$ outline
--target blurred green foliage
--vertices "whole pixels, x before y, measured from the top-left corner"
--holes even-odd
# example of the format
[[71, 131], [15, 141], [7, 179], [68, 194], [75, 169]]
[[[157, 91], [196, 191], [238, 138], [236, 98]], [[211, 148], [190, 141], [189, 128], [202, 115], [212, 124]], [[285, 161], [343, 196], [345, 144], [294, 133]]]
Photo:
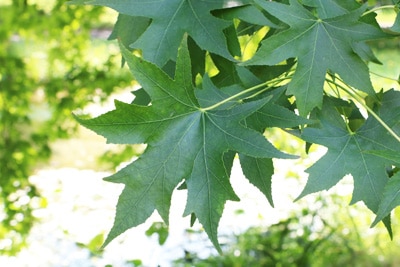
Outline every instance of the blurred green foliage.
[[[369, 267], [380, 267], [384, 266], [391, 267], [397, 266], [400, 262], [394, 243], [383, 243], [385, 232], [382, 226], [379, 232], [376, 228], [373, 233], [362, 233], [361, 229], [367, 224], [365, 213], [362, 209], [353, 207], [353, 214], [344, 204], [346, 198], [338, 196], [325, 196], [317, 197], [312, 207], [303, 202], [298, 210], [293, 210], [287, 218], [269, 226], [257, 226], [251, 227], [244, 232], [235, 235], [227, 236], [222, 255], [212, 255], [208, 257], [201, 257], [196, 253], [185, 250], [184, 257], [175, 261], [173, 266], [178, 267], [235, 267], [254, 266], [267, 267], [271, 266], [280, 267], [317, 267], [321, 266], [330, 267], [342, 266]], [[355, 214], [355, 208], [359, 213]]]
[[47, 203], [28, 179], [40, 162], [45, 162], [51, 155], [50, 142], [58, 138], [66, 138], [76, 131], [77, 125], [71, 115], [72, 110], [80, 109], [92, 102], [100, 102], [105, 99], [117, 88], [127, 86], [130, 80], [129, 74], [116, 67], [119, 63], [120, 59], [116, 52], [106, 57], [94, 54], [95, 50], [90, 40], [94, 30], [105, 25], [100, 20], [105, 13], [104, 9], [97, 7], [69, 6], [63, 1], [41, 1], [14, 0], [0, 4], [0, 177], [0, 249], [0, 253], [15, 254], [25, 243], [25, 239], [35, 220], [32, 211], [36, 208], [44, 207]]
[[163, 245], [166, 241], [168, 237], [169, 233], [168, 226], [163, 222], [154, 222], [146, 232], [145, 231], [146, 236], [151, 236], [154, 234], [158, 235], [158, 241], [159, 245]]

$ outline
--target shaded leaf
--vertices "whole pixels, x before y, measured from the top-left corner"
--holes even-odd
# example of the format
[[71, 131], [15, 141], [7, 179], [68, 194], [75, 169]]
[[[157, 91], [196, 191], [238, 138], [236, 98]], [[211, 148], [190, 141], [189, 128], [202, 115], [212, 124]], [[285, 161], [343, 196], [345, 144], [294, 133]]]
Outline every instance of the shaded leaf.
[[[142, 50], [144, 58], [149, 61], [156, 63], [158, 66], [162, 66], [169, 60], [175, 61], [177, 49], [184, 34], [187, 33], [193, 38], [198, 45], [204, 49], [233, 60], [228, 50], [223, 30], [232, 24], [231, 23], [213, 16], [209, 11], [219, 9], [246, 4], [249, 1], [243, 0], [236, 1], [222, 0], [208, 1], [186, 0], [175, 0], [163, 1], [143, 0], [139, 1], [125, 0], [94, 0], [87, 3], [94, 5], [100, 5], [112, 8], [123, 14], [143, 17], [151, 19], [150, 25], [131, 47]], [[136, 27], [133, 23], [130, 27]]]
[[148, 18], [136, 16], [131, 16], [123, 14], [119, 14], [117, 21], [115, 24], [112, 32], [108, 39], [111, 40], [117, 39], [119, 38], [122, 43], [125, 47], [129, 47], [133, 43], [139, 38], [150, 24], [150, 19]]
[[247, 22], [253, 24], [260, 25], [264, 26], [264, 25], [272, 27], [278, 27], [276, 24], [271, 21], [266, 17], [264, 15], [259, 9], [252, 5], [244, 5], [246, 6], [242, 6], [226, 9], [216, 11], [214, 14], [224, 19], [231, 20], [236, 19], [236, 18]]
[[250, 183], [257, 187], [265, 196], [269, 202], [272, 207], [274, 206], [272, 195], [272, 188], [271, 184], [272, 176], [274, 173], [274, 168], [273, 163], [271, 158], [255, 158], [244, 155], [239, 155], [241, 165], [243, 173]]
[[132, 100], [132, 104], [144, 106], [147, 106], [149, 103], [150, 105], [151, 99], [147, 92], [142, 88], [139, 89], [134, 91], [132, 91], [132, 93], [135, 97], [133, 101]]
[[301, 2], [305, 5], [315, 7], [317, 10], [318, 15], [321, 19], [330, 18], [347, 14], [350, 11], [354, 10], [360, 7], [360, 4], [355, 1], [330, 0], [323, 0], [325, 1], [317, 0], [304, 0]]

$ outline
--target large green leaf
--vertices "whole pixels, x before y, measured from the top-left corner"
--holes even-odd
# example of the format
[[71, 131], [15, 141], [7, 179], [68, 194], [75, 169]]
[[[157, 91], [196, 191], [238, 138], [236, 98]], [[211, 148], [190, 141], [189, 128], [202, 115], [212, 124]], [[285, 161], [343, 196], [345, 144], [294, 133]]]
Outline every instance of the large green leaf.
[[298, 61], [296, 71], [288, 88], [288, 93], [295, 95], [300, 114], [305, 115], [315, 107], [321, 107], [322, 103], [323, 88], [326, 72], [329, 70], [340, 75], [345, 82], [369, 94], [374, 94], [370, 80], [367, 66], [356, 53], [353, 47], [355, 43], [378, 38], [385, 36], [381, 30], [367, 23], [358, 20], [365, 10], [365, 6], [349, 11], [345, 14], [338, 16], [327, 16], [335, 13], [326, 12], [327, 5], [322, 4], [318, 7], [325, 6], [325, 9], [317, 8], [318, 13], [324, 11], [321, 15], [315, 15], [309, 11], [296, 0], [290, 0], [290, 5], [260, 0], [255, 1], [271, 15], [288, 24], [290, 28], [263, 41], [260, 49], [251, 60], [245, 64], [250, 65], [275, 65], [288, 58], [297, 57]]
[[174, 80], [153, 64], [134, 56], [126, 49], [121, 47], [125, 59], [134, 76], [151, 98], [151, 105], [145, 106], [116, 102], [116, 109], [93, 119], [79, 121], [85, 126], [106, 137], [109, 143], [147, 143], [147, 148], [141, 157], [117, 173], [107, 178], [108, 181], [123, 183], [125, 187], [118, 201], [115, 223], [106, 240], [105, 244], [126, 230], [142, 223], [156, 210], [167, 224], [172, 193], [175, 188], [184, 178], [188, 189], [188, 200], [185, 214], [194, 214], [203, 225], [213, 244], [218, 248], [217, 228], [226, 200], [238, 200], [229, 183], [229, 175], [234, 153], [227, 157], [222, 157], [229, 151], [238, 152], [255, 158], [290, 157], [274, 148], [261, 133], [246, 127], [241, 123], [244, 119], [263, 107], [271, 98], [239, 104], [208, 108], [210, 104], [216, 103], [214, 97], [219, 91], [210, 83], [203, 83], [203, 89], [198, 91], [198, 95], [204, 97], [199, 101], [192, 83], [189, 54], [185, 41], [183, 47], [179, 51]]
[[[334, 106], [328, 98], [325, 98], [322, 110], [317, 112], [317, 118], [320, 120], [321, 128], [306, 128], [301, 137], [308, 142], [324, 145], [328, 148], [328, 152], [312, 166], [307, 170], [309, 177], [306, 185], [299, 198], [311, 193], [323, 190], [327, 190], [340, 181], [346, 174], [352, 174], [354, 181], [354, 189], [352, 203], [359, 201], [363, 201], [369, 209], [376, 213], [381, 202], [384, 189], [389, 179], [385, 168], [392, 165], [392, 160], [376, 156], [368, 151], [373, 150], [390, 151], [397, 154], [400, 149], [400, 144], [372, 115], [368, 118], [364, 125], [355, 132], [349, 131], [339, 113], [335, 110]], [[378, 113], [381, 119], [390, 127], [399, 131], [396, 127], [400, 119], [400, 92], [392, 90], [384, 93], [380, 109]]]
[[[134, 16], [139, 16], [149, 18], [152, 20], [150, 25], [146, 30], [133, 45], [134, 48], [141, 49], [145, 59], [162, 66], [170, 59], [175, 60], [178, 47], [184, 34], [188, 33], [201, 48], [233, 60], [228, 50], [223, 30], [233, 23], [217, 18], [210, 13], [211, 10], [219, 9], [246, 4], [247, 0], [232, 1], [226, 0], [203, 1], [195, 0], [170, 0], [166, 1], [142, 0], [94, 0], [89, 2], [89, 4], [106, 6], [114, 9], [123, 14]], [[137, 27], [133, 23], [132, 28]]]

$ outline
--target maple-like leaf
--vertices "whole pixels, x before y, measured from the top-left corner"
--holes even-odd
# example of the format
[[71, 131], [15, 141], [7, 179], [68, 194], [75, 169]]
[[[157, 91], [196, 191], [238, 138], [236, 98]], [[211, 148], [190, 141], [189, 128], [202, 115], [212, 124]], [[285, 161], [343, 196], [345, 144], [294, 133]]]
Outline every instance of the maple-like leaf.
[[[184, 34], [187, 33], [193, 38], [198, 45], [204, 49], [228, 58], [233, 59], [228, 50], [223, 30], [233, 23], [215, 17], [209, 12], [213, 10], [246, 4], [248, 0], [240, 0], [236, 1], [224, 0], [205, 1], [197, 0], [171, 0], [165, 1], [143, 0], [94, 0], [87, 3], [89, 4], [106, 6], [114, 9], [123, 14], [134, 16], [146, 17], [152, 20], [150, 25], [142, 35], [133, 43], [132, 47], [142, 50], [145, 59], [162, 66], [170, 59], [175, 60], [177, 50]], [[136, 27], [133, 23], [130, 27]]]
[[358, 49], [354, 49], [355, 43], [386, 36], [379, 28], [358, 20], [365, 10], [366, 5], [342, 15], [330, 17], [330, 13], [324, 12], [319, 17], [310, 12], [296, 0], [290, 0], [290, 5], [260, 0], [255, 0], [259, 5], [272, 15], [290, 26], [290, 28], [268, 38], [262, 42], [262, 46], [252, 59], [244, 64], [249, 65], [273, 65], [292, 57], [297, 57], [298, 61], [296, 71], [288, 87], [288, 94], [295, 95], [300, 114], [305, 115], [315, 107], [321, 107], [325, 77], [327, 71], [329, 70], [340, 75], [343, 80], [350, 85], [369, 94], [373, 95], [374, 91], [370, 81], [368, 67], [357, 53]]
[[224, 205], [227, 200], [238, 200], [229, 182], [230, 170], [235, 152], [256, 158], [289, 157], [272, 146], [261, 133], [244, 126], [243, 120], [264, 106], [270, 98], [234, 105], [209, 107], [218, 91], [211, 83], [204, 83], [202, 90], [195, 90], [192, 84], [191, 64], [185, 40], [178, 54], [174, 81], [155, 65], [134, 56], [125, 48], [120, 47], [125, 59], [134, 76], [151, 98], [151, 105], [145, 106], [116, 102], [116, 109], [93, 119], [79, 121], [85, 126], [106, 137], [108, 142], [132, 144], [137, 143], [147, 143], [147, 148], [141, 157], [106, 180], [126, 184], [119, 198], [115, 222], [105, 242], [106, 245], [114, 238], [128, 229], [143, 223], [156, 209], [167, 224], [172, 192], [181, 181], [185, 180], [188, 192], [188, 200], [185, 214], [194, 214], [203, 225], [213, 244], [218, 248], [217, 229]]
[[[270, 98], [268, 105], [265, 105], [245, 119], [245, 125], [263, 134], [267, 127], [280, 127], [284, 128], [307, 124], [311, 121], [298, 116], [293, 112], [277, 103], [284, 92], [285, 87], [281, 87], [265, 93], [263, 95], [264, 98]], [[272, 187], [271, 183], [274, 170], [273, 163], [271, 158], [258, 158], [245, 155], [239, 153], [239, 158], [243, 173], [247, 180], [262, 192], [272, 206], [274, 206], [272, 196]], [[244, 89], [237, 85], [233, 85], [235, 86], [225, 87], [220, 90], [214, 89], [215, 90], [199, 91], [197, 94], [199, 101], [204, 105], [211, 105], [228, 98]], [[224, 108], [232, 107], [238, 103], [235, 101], [230, 101], [221, 106]], [[209, 78], [205, 77], [204, 84], [208, 89], [213, 87]]]
[[[349, 131], [340, 115], [334, 108], [329, 98], [325, 98], [323, 107], [321, 111], [317, 111], [317, 118], [320, 120], [321, 128], [306, 128], [301, 136], [306, 141], [313, 143], [320, 144], [328, 148], [328, 152], [312, 166], [307, 170], [309, 177], [306, 185], [299, 198], [311, 193], [323, 190], [327, 190], [336, 184], [347, 174], [351, 174], [354, 180], [354, 189], [351, 204], [359, 201], [363, 201], [369, 209], [376, 213], [381, 202], [384, 189], [389, 179], [388, 175], [385, 168], [392, 165], [393, 161], [379, 156], [374, 155], [369, 151], [381, 150], [396, 153], [400, 152], [400, 142], [393, 137], [372, 115], [366, 121], [357, 131], [353, 132]], [[391, 128], [400, 131], [396, 128], [400, 119], [400, 92], [392, 90], [384, 93], [380, 109], [377, 113], [382, 120]]]

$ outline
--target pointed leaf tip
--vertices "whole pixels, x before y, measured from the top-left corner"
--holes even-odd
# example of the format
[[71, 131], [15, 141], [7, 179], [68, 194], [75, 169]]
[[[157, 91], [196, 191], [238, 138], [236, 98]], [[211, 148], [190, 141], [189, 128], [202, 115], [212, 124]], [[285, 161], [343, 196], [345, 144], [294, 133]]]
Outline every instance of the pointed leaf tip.
[[400, 205], [400, 172], [398, 172], [390, 178], [384, 189], [383, 193], [383, 197], [379, 206], [379, 208], [377, 212], [376, 213], [376, 217], [372, 224], [371, 223], [371, 227], [373, 227], [379, 222], [385, 218], [385, 217], [390, 216], [391, 211]]

